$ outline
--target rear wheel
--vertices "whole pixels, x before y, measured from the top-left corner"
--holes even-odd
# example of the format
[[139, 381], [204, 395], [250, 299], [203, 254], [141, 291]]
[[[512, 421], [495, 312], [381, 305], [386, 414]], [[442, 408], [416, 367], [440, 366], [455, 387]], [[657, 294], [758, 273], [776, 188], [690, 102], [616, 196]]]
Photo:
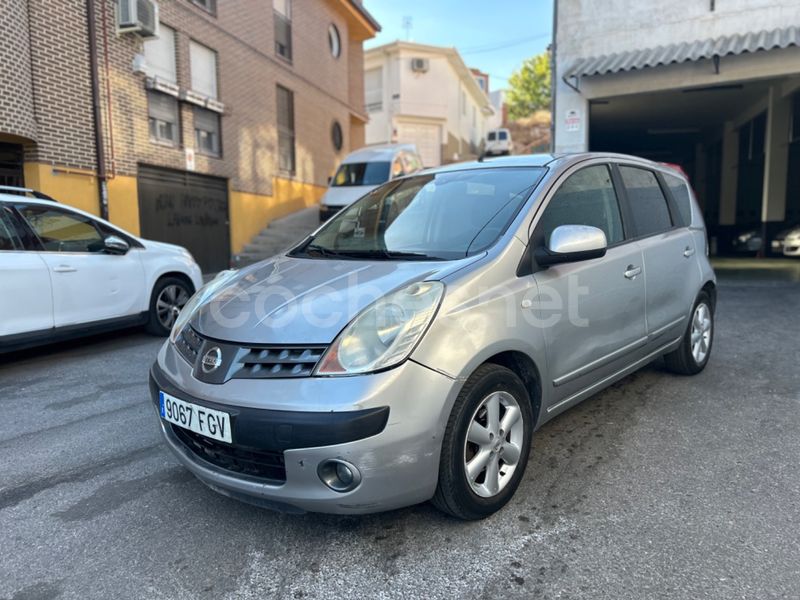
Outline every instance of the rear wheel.
[[695, 375], [704, 369], [709, 359], [713, 343], [714, 325], [714, 319], [713, 306], [709, 296], [706, 292], [700, 292], [693, 308], [691, 320], [687, 327], [680, 346], [674, 351], [664, 356], [667, 368], [673, 372], [685, 375]]
[[533, 424], [533, 415], [528, 393], [524, 385], [514, 372], [500, 365], [486, 364], [478, 368], [465, 384], [454, 405], [444, 436], [437, 490], [432, 501], [437, 508], [457, 518], [468, 520], [481, 519], [499, 510], [512, 498], [523, 476], [527, 464]]
[[155, 284], [151, 298], [148, 321], [145, 328], [150, 334], [158, 336], [168, 336], [180, 312], [188, 301], [192, 294], [192, 287], [185, 281], [176, 277], [164, 277]]

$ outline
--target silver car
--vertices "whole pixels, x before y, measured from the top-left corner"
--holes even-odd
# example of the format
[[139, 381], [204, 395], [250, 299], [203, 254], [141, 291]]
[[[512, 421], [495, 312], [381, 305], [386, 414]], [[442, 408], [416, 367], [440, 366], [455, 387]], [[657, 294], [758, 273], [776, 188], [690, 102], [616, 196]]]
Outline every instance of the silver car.
[[289, 512], [371, 513], [429, 501], [459, 519], [479, 519], [499, 510], [512, 497], [524, 474], [534, 432], [550, 419], [661, 356], [676, 374], [697, 374], [708, 364], [714, 332], [715, 277], [708, 260], [705, 226], [688, 183], [674, 170], [631, 156], [602, 154], [524, 156], [453, 165], [389, 182], [361, 198], [287, 253], [236, 272], [224, 272], [194, 296], [186, 306], [151, 370], [151, 393], [165, 441], [183, 465], [214, 490], [237, 499]]

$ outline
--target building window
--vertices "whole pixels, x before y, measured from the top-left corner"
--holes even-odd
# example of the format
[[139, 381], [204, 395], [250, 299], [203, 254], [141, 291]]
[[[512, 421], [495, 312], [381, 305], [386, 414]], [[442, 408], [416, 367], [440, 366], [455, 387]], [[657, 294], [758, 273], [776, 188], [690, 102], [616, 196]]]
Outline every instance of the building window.
[[343, 132], [340, 124], [338, 121], [334, 121], [332, 125], [331, 136], [332, 134], [332, 141], [334, 148], [337, 152], [341, 151], [343, 144]]
[[293, 92], [279, 85], [277, 88], [277, 109], [278, 149], [279, 169], [284, 172], [295, 173], [295, 142], [294, 109]]
[[159, 79], [175, 84], [177, 83], [175, 30], [161, 23], [159, 37], [151, 39], [144, 42], [144, 53], [148, 74]]
[[370, 69], [365, 71], [364, 83], [365, 87], [365, 104], [367, 112], [380, 112], [383, 108], [382, 101], [383, 97], [382, 78], [382, 67]]
[[291, 14], [291, 0], [273, 0], [274, 16], [274, 26], [275, 48], [277, 54], [290, 62], [292, 59], [292, 37]]
[[189, 0], [194, 4], [202, 8], [208, 12], [214, 15], [216, 14], [216, 4], [217, 4], [216, 0]]
[[217, 53], [213, 50], [192, 40], [190, 44], [190, 54], [191, 86], [192, 90], [211, 98], [217, 99], [218, 95], [217, 72]]
[[339, 32], [337, 27], [332, 23], [329, 27], [328, 32], [329, 44], [331, 53], [334, 58], [339, 58], [341, 54], [341, 40]]
[[209, 156], [218, 157], [221, 155], [220, 114], [200, 107], [194, 107], [194, 123], [196, 148], [198, 153]]
[[148, 98], [149, 133], [151, 141], [172, 146], [177, 146], [179, 141], [179, 111], [177, 99], [169, 95], [154, 91], [148, 91]]

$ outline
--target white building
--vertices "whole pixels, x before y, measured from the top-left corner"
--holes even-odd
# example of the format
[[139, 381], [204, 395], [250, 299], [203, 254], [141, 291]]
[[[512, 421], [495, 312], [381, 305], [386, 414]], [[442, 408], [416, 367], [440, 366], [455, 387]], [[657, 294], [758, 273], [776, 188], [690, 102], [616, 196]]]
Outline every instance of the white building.
[[712, 0], [672, 3], [661, 0], [611, 0], [602, 3], [585, 0], [557, 0], [555, 47], [555, 152], [600, 150], [624, 152], [682, 165], [696, 188], [711, 233], [723, 252], [732, 238], [747, 227], [760, 226], [768, 237], [790, 222], [800, 221], [800, 18], [800, 3], [796, 0]]
[[393, 142], [415, 143], [426, 167], [477, 157], [488, 127], [487, 120], [493, 113], [490, 102], [455, 49], [398, 41], [366, 51], [364, 56], [366, 105], [370, 119], [366, 129], [366, 144]]

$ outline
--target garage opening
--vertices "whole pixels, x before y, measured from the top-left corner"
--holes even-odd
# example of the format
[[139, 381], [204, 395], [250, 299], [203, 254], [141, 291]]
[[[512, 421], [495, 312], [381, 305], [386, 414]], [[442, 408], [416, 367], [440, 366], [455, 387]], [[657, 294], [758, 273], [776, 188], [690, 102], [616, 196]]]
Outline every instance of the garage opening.
[[[799, 219], [800, 211], [800, 92], [786, 100], [794, 103], [794, 123], [788, 119], [780, 132], [784, 146], [789, 145], [788, 167], [778, 200], [770, 197], [770, 203], [785, 204], [785, 210], [763, 207], [768, 125], [768, 101], [771, 88], [786, 86], [789, 78], [748, 81], [740, 83], [593, 99], [590, 103], [589, 145], [591, 150], [619, 152], [642, 156], [656, 161], [677, 164], [684, 170], [693, 184], [703, 211], [713, 248], [717, 254], [736, 254], [745, 251], [755, 253], [760, 238], [765, 232], [768, 240]], [[738, 242], [751, 232], [757, 232], [756, 244], [749, 247]], [[764, 213], [771, 214], [766, 223], [762, 222]], [[728, 151], [727, 164], [723, 162]]]
[[227, 269], [230, 263], [228, 180], [193, 173], [139, 165], [138, 187], [141, 235], [145, 238], [179, 245], [188, 248], [205, 274]]
[[0, 143], [0, 185], [4, 186], [23, 187], [24, 183], [23, 164], [23, 148], [21, 145]]

